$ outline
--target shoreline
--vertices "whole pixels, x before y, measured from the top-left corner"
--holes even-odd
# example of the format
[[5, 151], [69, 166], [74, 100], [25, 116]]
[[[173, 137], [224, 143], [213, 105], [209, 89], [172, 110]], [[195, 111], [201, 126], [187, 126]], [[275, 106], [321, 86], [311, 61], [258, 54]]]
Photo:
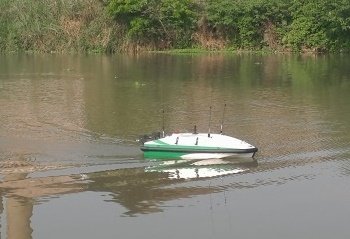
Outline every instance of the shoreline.
[[0, 161], [0, 174], [1, 176], [5, 175], [14, 174], [21, 174], [25, 173], [26, 174], [36, 172], [52, 170], [64, 169], [70, 167], [68, 166], [59, 165], [51, 164], [41, 164], [28, 161], [18, 160], [11, 160], [10, 159], [6, 160]]
[[93, 55], [103, 56], [124, 55], [131, 55], [154, 54], [176, 54], [180, 55], [213, 54], [230, 54], [235, 55], [248, 54], [271, 55], [313, 55], [346, 54], [350, 54], [350, 49], [341, 49], [334, 51], [322, 51], [308, 50], [296, 51], [285, 49], [286, 50], [266, 49], [258, 49], [254, 50], [244, 49], [233, 49], [231, 48], [215, 49], [189, 48], [182, 49], [177, 49], [155, 50], [149, 50], [125, 51], [110, 52], [100, 51], [54, 51], [56, 50], [48, 51], [33, 50], [13, 51], [0, 51], [0, 55], [65, 55], [79, 55], [77, 56], [86, 55], [86, 56]]

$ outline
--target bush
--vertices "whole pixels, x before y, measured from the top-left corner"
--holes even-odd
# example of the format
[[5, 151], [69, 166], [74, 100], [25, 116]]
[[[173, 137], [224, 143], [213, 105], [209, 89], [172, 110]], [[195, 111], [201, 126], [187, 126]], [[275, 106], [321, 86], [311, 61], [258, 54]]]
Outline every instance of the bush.
[[124, 24], [127, 30], [127, 35], [130, 40], [147, 44], [155, 44], [158, 48], [179, 47], [186, 47], [191, 45], [191, 36], [196, 26], [196, 4], [191, 0], [164, 0], [160, 1], [154, 0], [111, 0], [108, 5], [108, 9], [118, 23]]
[[201, 47], [212, 49], [257, 49], [268, 48], [280, 50], [285, 49], [315, 51], [329, 51], [350, 50], [350, 5], [348, 0], [243, 0], [90, 0], [43, 0], [39, 1], [27, 0], [0, 0], [0, 51], [39, 51], [43, 52], [60, 51], [86, 51], [111, 52], [125, 50], [133, 50], [133, 44], [137, 46], [136, 50], [149, 49], [159, 49]]
[[271, 32], [271, 34], [278, 34], [277, 30], [288, 22], [290, 18], [288, 11], [288, 1], [282, 0], [252, 0], [242, 1], [238, 0], [234, 1], [230, 0], [208, 0], [206, 3], [206, 9], [209, 27], [219, 36], [223, 36], [229, 39], [234, 46], [241, 48], [262, 48], [266, 44], [264, 37], [265, 31], [272, 28], [275, 32]]
[[294, 0], [291, 4], [290, 9], [292, 16], [292, 22], [286, 35], [286, 43], [295, 50], [306, 49], [310, 49], [316, 51], [334, 50], [348, 47], [350, 43], [350, 3], [346, 0], [335, 0], [331, 1], [323, 0], [306, 0], [302, 2], [298, 0]]

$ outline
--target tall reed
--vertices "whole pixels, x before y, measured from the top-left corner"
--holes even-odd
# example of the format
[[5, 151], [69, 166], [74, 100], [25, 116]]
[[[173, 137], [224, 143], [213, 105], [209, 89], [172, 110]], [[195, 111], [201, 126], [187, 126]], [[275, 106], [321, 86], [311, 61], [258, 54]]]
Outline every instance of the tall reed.
[[101, 52], [107, 52], [116, 51], [120, 44], [118, 27], [111, 17], [106, 11], [101, 1], [91, 0], [42, 0], [38, 1], [28, 0], [0, 0], [0, 51], [6, 52], [17, 51], [58, 52], [96, 51]]

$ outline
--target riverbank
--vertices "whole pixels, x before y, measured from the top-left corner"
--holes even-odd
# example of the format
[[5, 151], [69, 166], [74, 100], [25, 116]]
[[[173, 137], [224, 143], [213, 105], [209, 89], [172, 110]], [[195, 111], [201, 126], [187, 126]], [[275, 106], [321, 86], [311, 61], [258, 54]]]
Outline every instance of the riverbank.
[[116, 52], [121, 40], [119, 33], [120, 28], [113, 22], [113, 18], [106, 12], [104, 7], [100, 1], [88, 0], [79, 0], [71, 1], [65, 0], [53, 1], [49, 0], [37, 1], [23, 0], [25, 1], [13, 0], [5, 0], [0, 2], [0, 6], [3, 10], [0, 14], [0, 51], [5, 52], [43, 52], [47, 53], [54, 52], [63, 52], [67, 53], [74, 52]]
[[31, 162], [29, 161], [17, 160], [13, 160], [9, 159], [9, 160], [0, 161], [0, 175], [14, 174], [25, 173], [29, 173], [43, 171], [58, 169], [63, 169], [68, 167], [66, 166], [55, 164], [50, 164], [52, 165], [47, 164]]
[[224, 0], [216, 1], [175, 0], [158, 2], [153, 0], [148, 0], [146, 5], [138, 1], [131, 3], [125, 1], [103, 0], [99, 1], [89, 0], [59, 0], [55, 1], [47, 0], [40, 1], [20, 0], [2, 0], [0, 6], [3, 10], [0, 14], [0, 52], [89, 53], [104, 53], [158, 51], [180, 49], [194, 49], [191, 51], [238, 51], [303, 52], [309, 53], [350, 51], [350, 36], [349, 21], [350, 8], [347, 4], [340, 0], [330, 3], [326, 1], [318, 2], [309, 1], [303, 3], [280, 0], [269, 1], [265, 0], [252, 0], [233, 3]]

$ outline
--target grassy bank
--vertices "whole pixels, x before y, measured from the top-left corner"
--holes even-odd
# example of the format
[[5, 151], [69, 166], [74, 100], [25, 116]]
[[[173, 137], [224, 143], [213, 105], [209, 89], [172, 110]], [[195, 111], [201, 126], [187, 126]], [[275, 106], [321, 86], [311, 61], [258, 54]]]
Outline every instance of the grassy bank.
[[32, 51], [37, 52], [99, 52], [140, 51], [182, 49], [195, 49], [191, 51], [213, 50], [218, 51], [254, 51], [275, 52], [296, 51], [311, 52], [350, 51], [350, 6], [347, 0], [335, 0], [330, 2], [325, 0], [244, 0], [116, 0], [0, 0], [0, 52]]
[[0, 0], [1, 11], [0, 16], [0, 51], [7, 52], [20, 51], [53, 52], [103, 52], [116, 51], [123, 40], [117, 37], [120, 31], [110, 15], [107, 12], [101, 2], [93, 0], [42, 0], [38, 1], [28, 0]]

